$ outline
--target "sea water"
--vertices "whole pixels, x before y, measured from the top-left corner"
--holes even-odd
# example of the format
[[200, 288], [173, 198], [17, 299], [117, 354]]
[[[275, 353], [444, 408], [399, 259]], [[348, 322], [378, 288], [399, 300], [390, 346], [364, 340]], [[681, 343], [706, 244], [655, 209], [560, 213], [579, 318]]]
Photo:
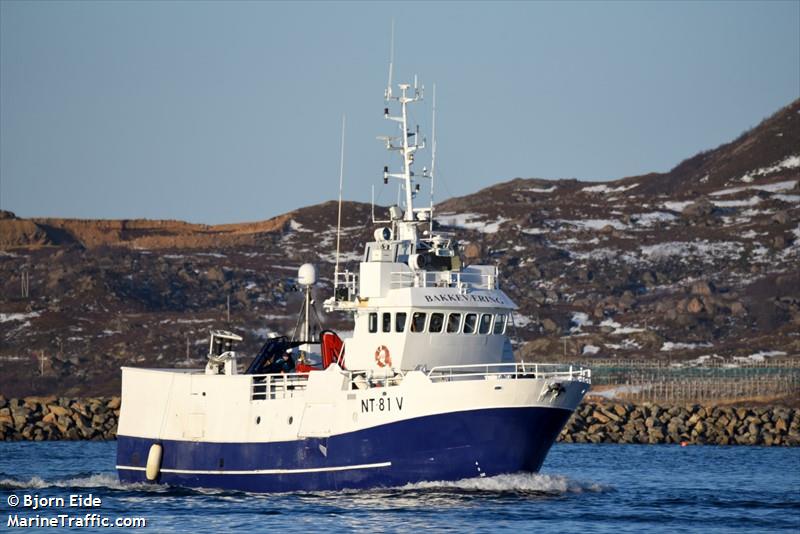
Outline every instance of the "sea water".
[[[463, 532], [490, 531], [540, 532], [800, 532], [800, 449], [782, 448], [653, 445], [594, 445], [560, 444], [553, 447], [540, 474], [519, 473], [449, 482], [433, 481], [394, 488], [336, 492], [264, 494], [119, 483], [114, 470], [115, 442], [4, 442], [0, 444], [0, 532], [29, 531], [54, 532], [43, 522], [73, 518], [72, 529], [65, 523], [67, 531], [218, 532], [298, 532], [356, 530], [408, 532], [426, 530]], [[100, 519], [145, 519], [147, 528], [101, 528]]]

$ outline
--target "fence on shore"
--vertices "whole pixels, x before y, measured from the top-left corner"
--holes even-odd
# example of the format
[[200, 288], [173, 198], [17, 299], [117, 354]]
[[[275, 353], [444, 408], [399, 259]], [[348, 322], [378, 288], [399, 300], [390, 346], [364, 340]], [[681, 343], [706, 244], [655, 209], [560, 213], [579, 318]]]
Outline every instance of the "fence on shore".
[[623, 360], [609, 359], [578, 362], [592, 369], [592, 387], [594, 396], [638, 402], [669, 403], [699, 403], [740, 401], [792, 396], [800, 397], [800, 357], [756, 360], [749, 359], [733, 360], [680, 361], [658, 360]]

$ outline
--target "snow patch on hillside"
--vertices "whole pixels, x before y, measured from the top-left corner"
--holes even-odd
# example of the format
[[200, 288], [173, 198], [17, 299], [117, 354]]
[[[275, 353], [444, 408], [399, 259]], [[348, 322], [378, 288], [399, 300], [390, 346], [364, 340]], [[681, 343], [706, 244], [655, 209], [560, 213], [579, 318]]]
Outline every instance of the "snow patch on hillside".
[[712, 204], [718, 207], [737, 207], [752, 206], [757, 204], [761, 202], [761, 199], [757, 196], [753, 196], [748, 199], [742, 200], [738, 200], [718, 201], [716, 200], [712, 201]]
[[596, 193], [600, 193], [605, 194], [623, 192], [635, 188], [640, 184], [636, 183], [630, 185], [613, 188], [606, 185], [600, 185], [585, 187], [581, 190], [585, 192]]
[[533, 187], [525, 189], [525, 191], [537, 193], [551, 193], [553, 192], [558, 188], [554, 185], [548, 188], [534, 187]]
[[629, 227], [617, 219], [587, 219], [585, 220], [562, 220], [556, 221], [559, 223], [573, 226], [579, 229], [583, 229], [600, 230], [607, 226], [610, 226], [618, 230], [624, 230]]
[[673, 211], [677, 212], [681, 212], [688, 206], [694, 202], [690, 200], [691, 201], [667, 201], [661, 204], [661, 207]]
[[589, 326], [593, 324], [593, 323], [589, 318], [588, 314], [584, 312], [574, 312], [571, 319], [571, 324], [575, 325], [570, 328], [570, 333], [576, 333], [581, 332], [582, 326]]
[[800, 168], [800, 155], [791, 155], [771, 166], [757, 169], [747, 173], [740, 178], [741, 181], [747, 183], [752, 182], [755, 176], [762, 176], [774, 173], [784, 169]]
[[743, 191], [752, 190], [764, 191], [773, 193], [782, 191], [791, 190], [798, 182], [794, 180], [787, 181], [779, 182], [768, 184], [745, 186], [721, 190], [710, 193], [710, 196], [724, 196], [738, 193]]
[[742, 243], [725, 241], [717, 242], [710, 242], [706, 240], [691, 242], [670, 242], [662, 243], [640, 247], [641, 254], [655, 261], [668, 259], [674, 257], [678, 257], [685, 258], [690, 257], [699, 259], [707, 263], [712, 263], [716, 259], [730, 259], [740, 256], [744, 249]]
[[305, 228], [304, 228], [302, 224], [293, 219], [291, 219], [289, 224], [290, 228], [292, 231], [301, 232], [310, 232], [313, 231]]
[[660, 350], [660, 351], [665, 352], [673, 351], [678, 350], [694, 350], [698, 348], [707, 348], [713, 345], [710, 343], [693, 343], [671, 342], [664, 342]]
[[35, 311], [26, 314], [20, 313], [0, 313], [0, 323], [8, 322], [13, 321], [23, 321], [40, 316], [40, 312]]
[[645, 330], [643, 328], [633, 327], [623, 327], [621, 323], [617, 322], [612, 319], [608, 318], [600, 323], [600, 327], [604, 327], [615, 328], [611, 333], [613, 335], [621, 335], [639, 332], [643, 332]]
[[456, 214], [452, 213], [442, 213], [437, 216], [437, 221], [441, 224], [446, 226], [457, 227], [470, 230], [475, 230], [484, 233], [496, 233], [499, 229], [500, 225], [510, 220], [510, 219], [502, 217], [498, 217], [492, 222], [481, 220], [484, 215], [473, 213]]
[[633, 214], [632, 219], [637, 226], [648, 227], [654, 226], [656, 223], [663, 222], [671, 222], [679, 218], [673, 214], [665, 212], [656, 211], [656, 212]]

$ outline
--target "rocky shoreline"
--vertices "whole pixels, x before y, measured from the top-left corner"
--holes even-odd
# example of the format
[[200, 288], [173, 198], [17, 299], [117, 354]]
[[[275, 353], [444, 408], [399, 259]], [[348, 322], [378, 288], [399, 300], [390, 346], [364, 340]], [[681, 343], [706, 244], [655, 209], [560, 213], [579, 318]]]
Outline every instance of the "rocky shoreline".
[[7, 398], [0, 396], [0, 441], [18, 441], [23, 440], [38, 441], [61, 440], [115, 440], [118, 419], [120, 411], [120, 397], [108, 397], [72, 398], [51, 396], [46, 397]]
[[[697, 444], [779, 446], [800, 446], [800, 410], [781, 406], [765, 407], [704, 406], [698, 405], [663, 406], [647, 403], [638, 405], [617, 403], [584, 403], [576, 411], [558, 438], [559, 442], [576, 443], [605, 443], [662, 444], [676, 443]], [[0, 441], [95, 440], [115, 440], [120, 407], [120, 397], [69, 398], [65, 397], [31, 397], [7, 399], [0, 395]]]
[[656, 444], [681, 443], [694, 444], [783, 446], [800, 446], [800, 410], [781, 406], [768, 407], [704, 406], [696, 404], [687, 405], [665, 406], [647, 403], [637, 405], [616, 403], [584, 403], [576, 411], [559, 436], [559, 441], [573, 443], [623, 443]]

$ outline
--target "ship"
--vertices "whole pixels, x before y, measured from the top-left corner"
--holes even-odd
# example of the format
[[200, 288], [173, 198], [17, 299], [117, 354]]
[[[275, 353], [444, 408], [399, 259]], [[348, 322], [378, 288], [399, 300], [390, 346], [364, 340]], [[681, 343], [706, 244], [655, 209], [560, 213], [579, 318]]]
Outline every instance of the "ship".
[[433, 202], [421, 208], [414, 205], [422, 181], [435, 179], [435, 114], [431, 167], [414, 174], [415, 157], [428, 143], [409, 123], [409, 107], [423, 100], [424, 90], [417, 82], [391, 85], [391, 65], [384, 117], [399, 128], [396, 135], [379, 138], [402, 160], [396, 173], [384, 166], [382, 182], [398, 181], [399, 200], [382, 219], [376, 218], [373, 201], [374, 240], [367, 242], [357, 270], [339, 269], [338, 249], [331, 296], [323, 303], [327, 312], [342, 312], [352, 319], [352, 332], [346, 335], [330, 330], [312, 330], [312, 290], [317, 274], [313, 265], [301, 265], [296, 282], [305, 290], [300, 329], [290, 336], [271, 336], [249, 364], [235, 349], [242, 337], [228, 330], [211, 331], [207, 365], [201, 369], [154, 369], [123, 367], [116, 467], [120, 481], [260, 492], [320, 491], [398, 486], [425, 481], [448, 481], [520, 472], [537, 473], [558, 435], [590, 387], [591, 370], [565, 365], [517, 361], [511, 341], [516, 305], [501, 287], [501, 274], [495, 265], [465, 265], [455, 236], [436, 227]]

